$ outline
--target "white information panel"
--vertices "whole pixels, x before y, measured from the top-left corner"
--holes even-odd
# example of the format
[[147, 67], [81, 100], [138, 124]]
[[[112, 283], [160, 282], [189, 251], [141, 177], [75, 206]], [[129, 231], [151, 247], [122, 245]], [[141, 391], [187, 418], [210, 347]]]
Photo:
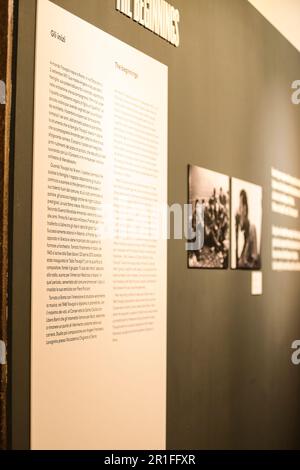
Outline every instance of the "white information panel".
[[31, 448], [37, 449], [165, 449], [166, 417], [166, 278], [167, 260], [164, 219], [160, 210], [167, 202], [167, 67], [46, 0], [39, 0], [37, 18], [34, 141], [32, 276], [31, 427]]

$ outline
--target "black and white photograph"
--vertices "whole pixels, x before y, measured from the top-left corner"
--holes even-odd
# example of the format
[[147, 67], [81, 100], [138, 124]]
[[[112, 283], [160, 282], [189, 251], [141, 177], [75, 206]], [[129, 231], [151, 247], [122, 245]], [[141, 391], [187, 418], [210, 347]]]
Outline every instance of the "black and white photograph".
[[[229, 253], [230, 213], [230, 181], [229, 177], [223, 174], [193, 165], [189, 165], [189, 203], [191, 207], [189, 222], [191, 232], [195, 237], [189, 241], [194, 241], [194, 246], [188, 251], [188, 266], [191, 268], [216, 269], [227, 269], [229, 264]], [[198, 225], [202, 219], [202, 236], [199, 237], [199, 243], [195, 243], [198, 235]]]
[[261, 254], [262, 218], [262, 187], [236, 178], [232, 178], [231, 187], [232, 220], [231, 227], [231, 269], [260, 270], [262, 265]]

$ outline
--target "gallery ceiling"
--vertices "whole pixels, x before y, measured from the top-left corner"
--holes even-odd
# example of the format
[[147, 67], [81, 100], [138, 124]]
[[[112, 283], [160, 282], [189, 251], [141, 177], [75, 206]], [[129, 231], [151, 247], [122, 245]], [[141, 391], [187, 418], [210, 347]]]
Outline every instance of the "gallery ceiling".
[[282, 35], [288, 39], [292, 45], [300, 51], [300, 0], [248, 0], [268, 21], [280, 31]]

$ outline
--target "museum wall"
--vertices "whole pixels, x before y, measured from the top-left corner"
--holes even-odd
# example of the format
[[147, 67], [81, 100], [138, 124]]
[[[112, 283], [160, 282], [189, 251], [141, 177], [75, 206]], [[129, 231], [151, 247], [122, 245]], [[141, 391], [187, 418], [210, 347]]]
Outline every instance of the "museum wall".
[[[300, 448], [300, 370], [291, 363], [291, 344], [300, 334], [300, 318], [299, 273], [276, 272], [272, 270], [271, 229], [274, 224], [282, 225], [282, 218], [271, 213], [271, 167], [300, 178], [300, 107], [291, 103], [291, 83], [300, 77], [300, 54], [245, 0], [172, 0], [181, 12], [180, 32], [181, 44], [177, 49], [114, 10], [114, 0], [56, 0], [55, 3], [165, 64], [169, 67], [169, 133], [168, 188], [169, 203], [188, 203], [188, 165], [193, 164], [248, 181], [263, 187], [263, 229], [262, 234], [263, 296], [251, 296], [251, 272], [235, 270], [188, 270], [184, 239], [168, 241], [167, 430], [167, 447], [191, 449]], [[34, 0], [20, 0], [17, 75], [14, 205], [13, 273], [12, 277], [13, 347], [12, 390], [12, 443], [15, 448], [27, 447], [29, 440], [30, 273], [32, 151], [34, 60]]]

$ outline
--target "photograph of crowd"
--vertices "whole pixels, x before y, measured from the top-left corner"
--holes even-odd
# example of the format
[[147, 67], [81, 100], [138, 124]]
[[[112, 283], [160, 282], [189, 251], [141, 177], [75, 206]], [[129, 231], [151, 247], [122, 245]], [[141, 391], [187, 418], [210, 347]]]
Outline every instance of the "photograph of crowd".
[[232, 211], [231, 254], [231, 265], [232, 269], [240, 269], [257, 270], [261, 269], [261, 243], [262, 221], [262, 187], [236, 178], [232, 178], [231, 189]]
[[189, 203], [191, 207], [189, 222], [190, 228], [193, 235], [190, 241], [195, 242], [198, 232], [197, 222], [203, 225], [201, 231], [202, 237], [201, 244], [194, 243], [193, 249], [189, 250], [188, 255], [188, 266], [191, 268], [227, 269], [229, 264], [229, 253], [230, 213], [230, 181], [228, 176], [193, 165], [189, 166]]

